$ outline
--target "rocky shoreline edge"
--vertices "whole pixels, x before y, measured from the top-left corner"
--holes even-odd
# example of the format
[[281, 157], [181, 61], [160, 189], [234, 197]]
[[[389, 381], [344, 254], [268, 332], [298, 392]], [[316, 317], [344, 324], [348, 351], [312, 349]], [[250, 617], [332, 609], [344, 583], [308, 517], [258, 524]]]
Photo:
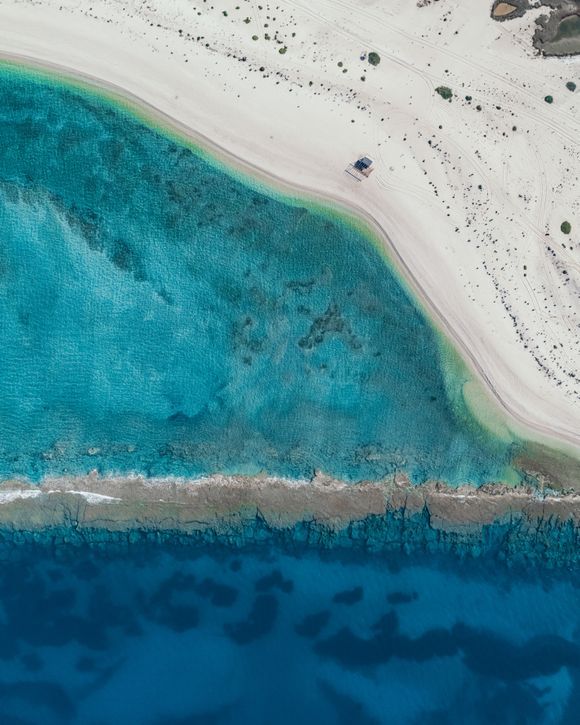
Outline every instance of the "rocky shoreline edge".
[[437, 482], [414, 486], [403, 476], [380, 482], [345, 483], [318, 474], [313, 480], [295, 481], [280, 478], [215, 475], [195, 480], [153, 479], [138, 476], [107, 478], [93, 474], [83, 477], [50, 478], [37, 485], [19, 481], [6, 481], [0, 484], [0, 546], [16, 544], [115, 546], [125, 547], [142, 542], [170, 542], [178, 545], [221, 544], [238, 548], [269, 542], [292, 547], [363, 551], [378, 553], [450, 553], [463, 558], [491, 557], [509, 564], [532, 563], [556, 567], [573, 567], [580, 562], [580, 495], [522, 486], [515, 488], [500, 484], [453, 488]]

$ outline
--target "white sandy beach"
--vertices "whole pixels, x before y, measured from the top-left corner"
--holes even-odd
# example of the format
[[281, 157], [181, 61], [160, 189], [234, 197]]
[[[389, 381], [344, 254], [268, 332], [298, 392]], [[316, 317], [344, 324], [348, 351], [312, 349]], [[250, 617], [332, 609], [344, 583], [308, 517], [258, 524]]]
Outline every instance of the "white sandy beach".
[[[56, 64], [117, 85], [266, 174], [335, 199], [371, 216], [384, 232], [397, 260], [500, 402], [514, 417], [541, 432], [580, 445], [580, 197], [579, 191], [580, 88], [574, 94], [564, 87], [569, 79], [580, 84], [579, 60], [545, 60], [537, 56], [530, 43], [536, 11], [502, 24], [492, 21], [487, 0], [441, 0], [421, 6], [399, 0], [384, 4], [376, 0], [278, 0], [273, 5], [237, 0], [163, 0], [155, 4], [114, 0], [5, 0], [0, 7], [0, 52]], [[346, 164], [364, 153], [376, 161], [372, 178], [359, 184], [343, 173]], [[368, 50], [380, 53], [381, 63], [375, 69], [359, 57]], [[456, 96], [448, 103], [434, 92], [438, 85], [450, 86]], [[569, 237], [559, 231], [564, 219], [573, 225]], [[550, 93], [553, 105], [542, 100]]]

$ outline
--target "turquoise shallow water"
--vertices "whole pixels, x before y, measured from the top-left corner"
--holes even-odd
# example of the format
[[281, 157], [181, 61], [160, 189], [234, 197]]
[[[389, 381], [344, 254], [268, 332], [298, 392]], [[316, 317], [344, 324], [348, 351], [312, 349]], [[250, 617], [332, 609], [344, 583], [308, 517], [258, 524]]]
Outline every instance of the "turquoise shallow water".
[[97, 95], [4, 69], [0, 78], [0, 476], [22, 475], [37, 479], [47, 473], [82, 472], [95, 468], [106, 473], [137, 471], [152, 475], [191, 475], [219, 471], [309, 476], [317, 469], [345, 479], [380, 478], [396, 470], [406, 470], [416, 482], [431, 478], [474, 483], [500, 478], [512, 452], [509, 446], [482, 432], [459, 403], [451, 404], [444, 382], [436, 333], [367, 238], [341, 218], [266, 195], [211, 165], [207, 160]]

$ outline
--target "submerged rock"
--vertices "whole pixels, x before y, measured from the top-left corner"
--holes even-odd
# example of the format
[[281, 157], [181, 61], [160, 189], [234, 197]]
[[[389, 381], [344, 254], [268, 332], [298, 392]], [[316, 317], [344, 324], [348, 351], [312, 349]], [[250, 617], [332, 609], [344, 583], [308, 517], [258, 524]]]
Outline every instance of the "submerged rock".
[[[539, 564], [550, 567], [572, 566], [580, 561], [580, 497], [575, 494], [541, 494], [533, 488], [494, 486], [453, 489], [436, 483], [416, 487], [405, 480], [349, 485], [321, 477], [309, 482], [291, 482], [283, 479], [216, 476], [198, 481], [158, 481], [146, 479], [53, 479], [39, 488], [20, 484], [20, 488], [0, 488], [4, 502], [0, 507], [0, 549], [18, 544], [69, 548], [73, 547], [122, 548], [165, 543], [184, 548], [206, 545], [242, 548], [274, 545], [298, 552], [308, 549], [364, 552], [377, 555], [429, 553], [434, 555], [447, 554], [463, 559], [485, 557], [511, 564]], [[291, 583], [272, 574], [259, 588], [275, 584], [283, 592], [291, 589]]]

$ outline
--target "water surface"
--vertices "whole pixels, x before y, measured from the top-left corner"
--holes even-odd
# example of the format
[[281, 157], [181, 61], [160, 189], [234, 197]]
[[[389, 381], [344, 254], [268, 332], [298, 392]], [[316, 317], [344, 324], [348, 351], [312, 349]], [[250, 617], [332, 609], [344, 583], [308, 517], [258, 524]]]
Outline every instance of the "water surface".
[[104, 96], [5, 65], [0, 76], [0, 476], [21, 475], [35, 479], [50, 474], [87, 472], [195, 475], [220, 471], [310, 476], [317, 470], [345, 479], [379, 478], [403, 469], [416, 481], [440, 477], [452, 483], [502, 479], [513, 453], [510, 441], [500, 441], [480, 428], [468, 412], [461, 396], [462, 374], [444, 375], [439, 336], [365, 234], [337, 215], [257, 189], [210, 163], [207, 157], [144, 122]]
[[528, 574], [506, 572], [495, 562], [461, 565], [449, 560], [380, 559], [296, 556], [263, 546], [259, 552], [136, 547], [129, 553], [60, 549], [57, 556], [46, 549], [3, 548], [0, 570], [0, 720], [4, 723], [43, 724], [132, 722], [155, 725], [330, 723], [363, 725], [445, 723], [575, 723], [580, 701], [580, 592], [572, 575], [549, 578], [537, 570]]
[[[442, 340], [367, 236], [343, 218], [302, 202], [270, 194], [217, 167], [207, 157], [94, 92], [5, 66], [0, 74], [0, 478], [20, 474], [38, 481], [44, 474], [136, 471], [150, 475], [195, 475], [220, 471], [308, 476], [318, 469], [351, 481], [405, 471], [417, 482], [432, 478], [475, 483], [504, 477], [520, 443], [485, 432], [469, 414], [461, 393], [465, 375], [444, 356]], [[106, 542], [94, 547], [0, 545], [0, 721], [7, 724], [136, 722], [154, 725], [276, 723], [575, 723], [579, 701], [579, 602], [574, 575], [505, 571], [493, 560], [460, 564], [455, 560], [304, 554], [263, 546], [257, 551], [136, 545], [126, 552]], [[529, 547], [545, 545], [540, 535]]]

